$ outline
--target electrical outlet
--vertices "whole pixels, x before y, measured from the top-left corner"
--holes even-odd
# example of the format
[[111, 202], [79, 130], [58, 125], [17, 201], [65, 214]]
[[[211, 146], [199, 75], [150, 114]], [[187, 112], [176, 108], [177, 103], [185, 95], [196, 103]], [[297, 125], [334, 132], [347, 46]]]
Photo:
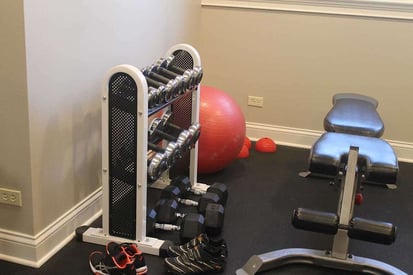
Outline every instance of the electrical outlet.
[[0, 203], [12, 205], [17, 206], [22, 206], [21, 191], [16, 190], [12, 190], [3, 188], [0, 188]]
[[264, 99], [263, 97], [253, 96], [248, 96], [248, 106], [263, 107], [263, 103]]

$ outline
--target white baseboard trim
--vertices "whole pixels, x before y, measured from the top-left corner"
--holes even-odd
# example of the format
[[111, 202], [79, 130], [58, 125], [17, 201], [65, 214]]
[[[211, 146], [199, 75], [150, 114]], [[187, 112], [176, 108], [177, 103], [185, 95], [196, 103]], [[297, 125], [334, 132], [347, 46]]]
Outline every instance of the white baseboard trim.
[[202, 0], [201, 5], [203, 6], [258, 10], [295, 12], [306, 13], [327, 14], [351, 16], [368, 17], [392, 19], [412, 20], [413, 2], [404, 0], [319, 0]]
[[69, 242], [74, 238], [76, 228], [82, 225], [89, 225], [102, 214], [102, 188], [100, 187], [86, 198], [72, 208], [40, 232], [34, 236], [17, 232], [0, 229], [0, 259], [11, 262], [37, 268], [41, 266]]
[[[255, 141], [263, 137], [267, 137], [273, 139], [277, 144], [294, 147], [310, 149], [314, 143], [321, 135], [324, 131], [317, 131], [305, 129], [294, 128], [272, 125], [248, 122], [246, 124], [246, 131], [247, 135], [251, 140]], [[385, 140], [392, 146], [396, 153], [399, 161], [413, 163], [413, 143], [391, 140]]]

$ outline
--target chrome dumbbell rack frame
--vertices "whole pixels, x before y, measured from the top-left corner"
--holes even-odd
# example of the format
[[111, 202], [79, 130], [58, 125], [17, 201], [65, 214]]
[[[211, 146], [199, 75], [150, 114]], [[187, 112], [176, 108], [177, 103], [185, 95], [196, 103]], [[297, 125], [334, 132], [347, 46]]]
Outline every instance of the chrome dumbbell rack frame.
[[[185, 115], [190, 116], [191, 123], [199, 122], [200, 86], [162, 105], [148, 109], [148, 85], [144, 76], [139, 69], [131, 65], [118, 65], [109, 70], [104, 80], [102, 98], [102, 202], [103, 206], [102, 219], [102, 228], [96, 228], [88, 227], [81, 232], [81, 241], [104, 245], [111, 241], [120, 242], [136, 242], [144, 253], [156, 255], [160, 255], [168, 241], [162, 240], [147, 236], [146, 227], [147, 203], [147, 190], [149, 186], [147, 174], [148, 127], [150, 116], [167, 109], [171, 109], [174, 103], [182, 97], [186, 96], [191, 98], [191, 111], [174, 108], [174, 112], [181, 112]], [[132, 141], [136, 146], [136, 153], [132, 162], [132, 166], [127, 168], [125, 174], [120, 174], [115, 168], [114, 160], [121, 144], [128, 134], [132, 137]], [[166, 54], [167, 57], [180, 53], [184, 53], [185, 57], [180, 63], [193, 68], [202, 64], [199, 54], [195, 48], [187, 44], [178, 44], [169, 49]], [[193, 191], [206, 192], [208, 185], [197, 182], [197, 168], [198, 146], [196, 145], [190, 152], [189, 161], [189, 175]], [[168, 172], [167, 171], [155, 182], [149, 187], [162, 188], [170, 183]], [[125, 104], [124, 110], [116, 110], [111, 100], [118, 100]], [[112, 129], [117, 122], [122, 124], [121, 132], [113, 133]], [[126, 215], [122, 220], [122, 215]]]

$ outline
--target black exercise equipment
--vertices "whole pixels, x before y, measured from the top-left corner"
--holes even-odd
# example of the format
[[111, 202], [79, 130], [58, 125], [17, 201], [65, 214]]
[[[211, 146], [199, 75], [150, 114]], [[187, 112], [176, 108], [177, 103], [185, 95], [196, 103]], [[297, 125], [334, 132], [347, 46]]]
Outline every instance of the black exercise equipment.
[[377, 138], [365, 136], [360, 136], [342, 133], [335, 133], [327, 132], [322, 135], [314, 144], [311, 150], [309, 160], [309, 170], [313, 175], [334, 178], [340, 169], [340, 163], [346, 158], [347, 152], [346, 148], [350, 146], [355, 146], [360, 147], [359, 158], [363, 159], [363, 166], [365, 178], [365, 182], [377, 184], [386, 186], [390, 188], [395, 188], [397, 179], [398, 169], [398, 159], [393, 149], [389, 143], [384, 140]]
[[[153, 181], [159, 178], [162, 173], [167, 169], [171, 167], [180, 156], [181, 152], [180, 145], [174, 142], [168, 142], [164, 148], [156, 145], [148, 141], [147, 162], [147, 173], [149, 181]], [[132, 152], [134, 149], [132, 142], [128, 142], [120, 147], [118, 160], [117, 161], [117, 165], [125, 170], [133, 170], [133, 167], [129, 167], [133, 161], [132, 156], [133, 156]]]
[[163, 131], [163, 126], [160, 120], [156, 119], [154, 119], [151, 123], [148, 130], [148, 140], [150, 140], [156, 143], [161, 140], [164, 140], [176, 142], [180, 147], [183, 155], [189, 150], [191, 149], [191, 133], [187, 130], [183, 130], [178, 134], [180, 135], [176, 136], [170, 134]]
[[157, 89], [153, 87], [148, 87], [148, 106], [149, 108], [153, 108], [162, 104], [163, 103], [164, 103], [163, 99], [161, 96], [163, 93], [163, 91], [159, 89]]
[[166, 154], [158, 152], [151, 151], [147, 151], [147, 172], [148, 178], [152, 181], [158, 179], [165, 170], [168, 169], [168, 157]]
[[205, 222], [205, 219], [203, 215], [195, 213], [188, 213], [181, 219], [179, 224], [158, 223], [158, 215], [155, 209], [150, 209], [147, 215], [146, 222], [146, 229], [149, 234], [152, 234], [158, 230], [167, 231], [179, 231], [180, 240], [184, 241], [189, 240], [202, 233], [205, 232], [204, 226]]
[[193, 89], [199, 84], [202, 77], [202, 67], [196, 67], [192, 69], [181, 69], [179, 73], [168, 69], [167, 67], [167, 63], [166, 59], [160, 59], [154, 64], [143, 69], [148, 72], [156, 73], [164, 77], [171, 79], [178, 79], [182, 81], [182, 89], [178, 94], [182, 94], [189, 90]]
[[[213, 203], [209, 203], [205, 209], [203, 213], [199, 214], [204, 217], [204, 222], [203, 227], [206, 233], [210, 235], [218, 235], [221, 231], [223, 226], [224, 218], [224, 209], [222, 205]], [[179, 219], [184, 218], [189, 214], [194, 214], [192, 213], [178, 213], [178, 201], [174, 199], [161, 198], [156, 205], [155, 209], [158, 214], [156, 219], [161, 223], [168, 223], [166, 224], [176, 223]]]
[[383, 133], [384, 127], [382, 120], [376, 110], [378, 103], [375, 99], [367, 96], [356, 94], [345, 93], [341, 94], [336, 94], [333, 98], [334, 106], [329, 112], [324, 120], [324, 127], [328, 132], [324, 133], [314, 144], [310, 152], [309, 161], [309, 168], [307, 172], [300, 173], [301, 176], [313, 175], [334, 178], [338, 173], [341, 163], [346, 160], [347, 151], [350, 146], [356, 146], [360, 149], [359, 154], [359, 158], [363, 160], [362, 167], [365, 178], [363, 182], [376, 184], [392, 188], [396, 188], [397, 176], [399, 168], [397, 156], [390, 144], [386, 141], [379, 138]]
[[341, 173], [344, 179], [341, 183], [341, 190], [337, 213], [338, 214], [311, 210], [300, 208], [293, 211], [292, 223], [296, 228], [329, 234], [334, 234], [334, 239], [332, 249], [328, 251], [322, 251], [310, 249], [303, 249], [297, 248], [280, 250], [258, 255], [252, 256], [242, 268], [236, 271], [237, 275], [248, 275], [277, 268], [285, 265], [298, 263], [315, 265], [340, 270], [344, 270], [356, 272], [361, 272], [369, 274], [407, 274], [395, 267], [385, 263], [367, 258], [354, 256], [348, 253], [349, 239], [355, 239], [384, 244], [390, 244], [394, 242], [396, 235], [396, 227], [389, 223], [374, 221], [353, 217], [353, 211], [355, 195], [359, 181], [362, 177], [358, 168], [358, 162], [359, 156], [357, 147], [350, 147], [347, 160], [347, 165], [343, 166]]
[[178, 125], [174, 124], [169, 121], [172, 115], [173, 114], [169, 111], [165, 111], [161, 118], [156, 118], [151, 122], [153, 123], [157, 123], [160, 128], [164, 131], [172, 133], [174, 135], [179, 135], [182, 131], [187, 130], [189, 131], [190, 135], [190, 143], [191, 147], [194, 147], [200, 136], [201, 131], [201, 127], [199, 123], [194, 123], [190, 125], [188, 129], [184, 129]]
[[175, 200], [180, 203], [189, 206], [196, 206], [199, 213], [204, 214], [206, 210], [208, 205], [212, 203], [215, 204], [220, 204], [220, 199], [218, 195], [214, 193], [208, 192], [207, 192], [201, 196], [201, 198], [197, 201], [184, 198], [182, 193], [179, 187], [171, 185], [167, 185], [161, 192], [160, 198], [163, 199], [171, 199]]
[[203, 73], [202, 67], [196, 66], [191, 69], [184, 69], [178, 66], [172, 64], [177, 59], [175, 55], [167, 58], [163, 58], [159, 60], [154, 64], [141, 69], [141, 71], [145, 77], [148, 85], [148, 107], [153, 108], [169, 102], [178, 96], [184, 94], [187, 90], [191, 90], [195, 89], [202, 79]]
[[147, 75], [152, 75], [153, 78], [160, 82], [165, 82], [161, 80], [163, 79], [167, 79], [171, 80], [174, 79], [179, 81], [180, 83], [179, 89], [177, 90], [177, 94], [183, 94], [194, 86], [191, 84], [195, 82], [196, 74], [196, 72], [192, 69], [190, 69], [186, 70], [183, 74], [179, 74], [172, 72], [171, 72], [164, 68], [162, 68], [158, 65], [152, 65], [143, 69], [142, 72]]
[[148, 149], [156, 152], [164, 154], [167, 161], [167, 166], [168, 168], [172, 167], [175, 162], [175, 161], [181, 157], [181, 149], [179, 144], [174, 142], [168, 142], [164, 148], [150, 142], [148, 142]]
[[226, 203], [228, 198], [228, 191], [226, 185], [222, 183], [217, 183], [219, 182], [214, 183], [207, 188], [205, 192], [201, 192], [193, 190], [191, 189], [192, 185], [190, 179], [186, 176], [181, 175], [179, 176], [174, 177], [176, 178], [171, 179], [170, 185], [179, 187], [180, 191], [182, 197], [186, 198], [187, 197], [191, 194], [196, 195], [203, 195], [206, 193], [211, 193], [216, 194], [219, 198], [219, 199], [218, 203], [223, 205], [224, 207]]
[[[173, 65], [174, 61], [177, 57], [178, 56], [171, 56], [167, 58], [162, 58], [158, 60], [155, 64], [155, 68], [151, 68], [159, 71], [158, 72], [165, 75], [169, 77], [175, 77], [179, 75], [181, 75], [185, 76], [188, 72], [188, 70], [186, 70], [177, 66]], [[188, 84], [190, 89], [194, 88], [197, 85], [201, 82], [203, 75], [203, 71], [202, 67], [197, 66], [192, 69], [192, 73], [191, 78]]]
[[163, 83], [155, 80], [146, 75], [145, 76], [146, 80], [149, 86], [157, 89], [161, 91], [160, 95], [161, 97], [161, 102], [168, 102], [178, 93], [177, 90], [179, 89], [179, 85], [180, 85], [178, 81], [173, 79], [171, 80], [166, 84]]

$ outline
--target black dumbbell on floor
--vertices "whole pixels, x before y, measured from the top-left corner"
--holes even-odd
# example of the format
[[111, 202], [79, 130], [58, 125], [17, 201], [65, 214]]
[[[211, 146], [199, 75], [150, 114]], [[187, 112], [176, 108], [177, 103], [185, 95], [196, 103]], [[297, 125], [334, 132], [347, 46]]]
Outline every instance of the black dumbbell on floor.
[[[202, 214], [204, 218], [204, 230], [210, 235], [218, 235], [221, 231], [223, 226], [224, 220], [224, 209], [222, 205], [218, 204], [210, 203]], [[178, 219], [185, 218], [189, 214], [195, 214], [193, 213], [188, 213], [184, 214], [178, 212], [178, 202], [174, 199], [160, 199], [157, 204], [155, 208], [158, 214], [158, 221], [165, 223], [176, 223]]]
[[204, 225], [205, 219], [203, 215], [194, 213], [190, 213], [184, 216], [181, 220], [179, 224], [161, 223], [159, 220], [159, 215], [155, 209], [151, 209], [148, 213], [146, 221], [147, 228], [147, 233], [152, 234], [158, 230], [169, 231], [179, 231], [181, 240], [185, 241], [189, 240], [202, 233], [205, 232]]
[[198, 212], [202, 214], [205, 214], [208, 205], [212, 203], [216, 204], [220, 204], [220, 199], [218, 195], [214, 193], [207, 192], [201, 196], [201, 198], [197, 201], [185, 198], [181, 192], [180, 188], [176, 186], [171, 185], [167, 185], [164, 189], [161, 190], [160, 198], [163, 199], [171, 199], [175, 200], [180, 203], [189, 206], [193, 206], [197, 207]]
[[182, 197], [187, 197], [191, 194], [198, 195], [202, 195], [208, 192], [209, 193], [213, 193], [219, 196], [219, 203], [225, 206], [226, 203], [228, 198], [228, 191], [226, 185], [222, 183], [214, 183], [208, 187], [208, 188], [205, 192], [197, 191], [196, 191], [192, 189], [192, 185], [190, 179], [186, 176], [177, 176], [170, 181], [170, 185], [179, 187]]

